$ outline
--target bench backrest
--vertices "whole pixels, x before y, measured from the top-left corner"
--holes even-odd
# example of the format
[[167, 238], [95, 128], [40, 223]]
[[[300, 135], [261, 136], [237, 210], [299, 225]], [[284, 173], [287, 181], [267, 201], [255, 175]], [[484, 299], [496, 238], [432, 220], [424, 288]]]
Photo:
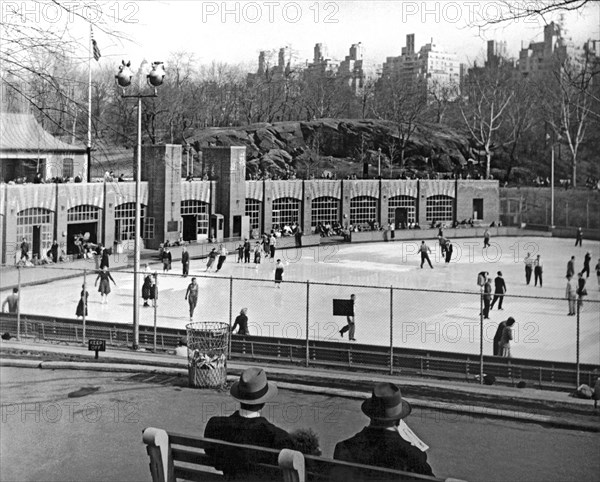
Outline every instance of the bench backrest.
[[219, 448], [245, 450], [250, 460], [272, 460], [272, 462], [255, 463], [260, 469], [261, 475], [265, 475], [270, 480], [282, 480], [292, 482], [338, 480], [344, 482], [350, 482], [354, 480], [372, 480], [462, 482], [457, 479], [443, 479], [390, 469], [340, 461], [316, 456], [304, 455], [297, 451], [286, 449], [278, 450], [249, 445], [236, 444], [208, 438], [171, 433], [155, 428], [148, 428], [143, 431], [143, 440], [147, 447], [147, 452], [150, 458], [150, 469], [153, 482], [175, 482], [179, 479], [193, 481], [224, 480], [224, 475], [212, 467], [212, 458], [203, 451], [207, 448]]
[[168, 433], [164, 430], [150, 427], [143, 431], [143, 441], [147, 446], [147, 452], [150, 458], [150, 469], [153, 482], [175, 482], [179, 480], [201, 481], [214, 480], [221, 480], [225, 478], [223, 474], [212, 467], [212, 458], [204, 452], [206, 448], [222, 448], [243, 450], [247, 453], [250, 460], [270, 460], [255, 464], [260, 470], [261, 475], [271, 480], [282, 480], [286, 482], [305, 482], [304, 457], [300, 452], [287, 449], [278, 450], [249, 445], [238, 444], [200, 437], [191, 436], [174, 433]]

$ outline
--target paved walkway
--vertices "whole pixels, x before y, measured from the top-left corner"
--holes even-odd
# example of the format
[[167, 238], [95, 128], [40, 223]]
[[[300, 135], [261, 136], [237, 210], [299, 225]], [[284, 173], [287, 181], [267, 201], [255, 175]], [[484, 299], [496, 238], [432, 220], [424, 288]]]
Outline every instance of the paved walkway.
[[[274, 380], [282, 382], [287, 389], [350, 398], [365, 399], [374, 382], [389, 381], [403, 386], [408, 399], [417, 407], [460, 413], [475, 416], [484, 416], [527, 421], [600, 432], [600, 421], [595, 420], [592, 401], [570, 397], [568, 393], [530, 388], [520, 389], [501, 386], [491, 386], [430, 379], [418, 379], [367, 373], [337, 371], [313, 368], [273, 365], [262, 365]], [[110, 348], [105, 352], [101, 352], [99, 363], [95, 363], [94, 353], [81, 346], [9, 340], [0, 342], [0, 363], [4, 366], [40, 366], [44, 368], [69, 368], [187, 375], [187, 358], [170, 355]], [[237, 374], [250, 364], [230, 360], [227, 367], [230, 374]], [[14, 357], [27, 360], [15, 360]]]

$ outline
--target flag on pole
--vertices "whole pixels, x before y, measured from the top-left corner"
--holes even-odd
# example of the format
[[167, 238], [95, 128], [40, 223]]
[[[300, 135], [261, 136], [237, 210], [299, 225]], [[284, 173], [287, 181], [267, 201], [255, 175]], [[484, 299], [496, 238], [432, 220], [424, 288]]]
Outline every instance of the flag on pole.
[[95, 39], [92, 38], [93, 54], [95, 60], [98, 61], [100, 60], [101, 54], [100, 50]]

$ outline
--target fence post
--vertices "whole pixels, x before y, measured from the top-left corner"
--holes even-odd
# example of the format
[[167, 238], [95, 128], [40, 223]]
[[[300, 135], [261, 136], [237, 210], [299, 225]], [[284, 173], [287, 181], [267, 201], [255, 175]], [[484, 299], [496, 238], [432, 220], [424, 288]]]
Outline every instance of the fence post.
[[577, 309], [576, 326], [576, 386], [579, 387], [580, 385], [580, 310], [583, 301], [583, 297], [578, 293]]
[[589, 198], [586, 202], [586, 228], [589, 229]]
[[233, 306], [233, 278], [234, 277], [230, 276], [229, 302], [229, 325], [228, 348], [228, 353], [227, 358], [231, 360], [232, 331], [231, 328], [232, 328]]
[[390, 375], [393, 375], [394, 358], [393, 333], [393, 286], [390, 286]]
[[305, 366], [308, 367], [309, 365], [310, 354], [309, 351], [309, 303], [310, 287], [310, 283], [307, 279], [306, 290], [306, 339], [305, 362]]
[[484, 371], [483, 350], [483, 338], [484, 326], [483, 318], [484, 320], [483, 313], [483, 295], [484, 287], [481, 287], [480, 298], [480, 364], [479, 375], [480, 381], [479, 379], [480, 384], [483, 384]]
[[154, 288], [154, 314], [154, 337], [153, 341], [154, 349], [154, 353], [158, 352], [157, 351], [157, 321], [158, 299], [158, 274], [156, 271], [153, 276], [155, 281]]
[[85, 345], [86, 339], [86, 323], [87, 301], [88, 301], [87, 296], [87, 282], [86, 284], [87, 278], [87, 269], [84, 269], [83, 278], [82, 306], [82, 344]]
[[566, 220], [565, 224], [568, 228], [569, 224], [568, 209], [569, 205], [567, 201], [565, 204], [565, 212]]
[[21, 339], [20, 335], [21, 331], [20, 315], [21, 311], [20, 309], [21, 303], [21, 268], [18, 264], [17, 266], [18, 274], [18, 283], [17, 290], [18, 288], [17, 297], [17, 340], [20, 341]]

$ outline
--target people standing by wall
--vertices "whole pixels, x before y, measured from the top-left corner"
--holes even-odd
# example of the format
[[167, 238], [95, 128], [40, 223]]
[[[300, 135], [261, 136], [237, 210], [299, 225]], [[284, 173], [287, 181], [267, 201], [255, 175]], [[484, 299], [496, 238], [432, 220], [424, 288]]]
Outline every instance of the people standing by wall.
[[526, 284], [529, 285], [530, 283], [533, 267], [534, 260], [531, 256], [531, 253], [528, 252], [524, 260], [525, 268], [525, 272]]
[[567, 281], [565, 297], [567, 298], [568, 302], [568, 310], [569, 308], [568, 316], [572, 316], [576, 315], [576, 292], [577, 290], [571, 274], [566, 274]]
[[193, 314], [197, 305], [198, 298], [199, 292], [199, 286], [196, 282], [196, 278], [191, 278], [191, 282], [188, 286], [186, 291], [185, 298], [188, 302], [189, 306], [190, 321], [194, 320], [193, 319]]
[[260, 266], [261, 261], [262, 253], [263, 250], [261, 244], [257, 241], [255, 245], [254, 252], [254, 262], [257, 269], [259, 264]]
[[58, 255], [59, 251], [59, 245], [57, 241], [58, 240], [54, 240], [52, 245], [50, 249], [50, 258], [51, 256], [53, 263], [57, 263], [59, 259]]
[[189, 273], [190, 257], [186, 247], [184, 245], [182, 248], [181, 263], [182, 261], [182, 275], [183, 277], [187, 277]]
[[541, 288], [542, 286], [543, 280], [542, 276], [543, 272], [543, 264], [541, 259], [541, 255], [538, 254], [535, 260], [534, 261], [534, 280], [535, 278], [534, 286], [537, 286], [539, 280], [539, 284]]
[[23, 261], [23, 259], [28, 262], [29, 258], [29, 253], [30, 247], [25, 237], [23, 237], [20, 246], [21, 254], [20, 261]]
[[246, 239], [245, 237], [243, 246], [244, 252], [244, 263], [250, 263], [250, 258], [251, 246], [250, 242], [247, 237]]
[[244, 247], [243, 243], [240, 243], [237, 248], [237, 252], [238, 256], [237, 259], [237, 263], [242, 263], [244, 259]]
[[107, 298], [111, 291], [110, 286], [110, 282], [111, 280], [116, 287], [116, 283], [106, 267], [99, 272], [94, 284], [95, 287], [100, 279], [98, 290], [101, 295], [101, 303], [105, 305], [108, 301]]
[[504, 295], [507, 290], [504, 278], [501, 271], [497, 271], [497, 276], [494, 281], [494, 296], [490, 308], [492, 310], [497, 300], [498, 302], [498, 310], [503, 310], [502, 306], [503, 302]]
[[277, 243], [276, 238], [274, 234], [273, 233], [270, 237], [269, 241], [270, 257], [272, 259], [274, 259], [275, 255], [276, 247]]

